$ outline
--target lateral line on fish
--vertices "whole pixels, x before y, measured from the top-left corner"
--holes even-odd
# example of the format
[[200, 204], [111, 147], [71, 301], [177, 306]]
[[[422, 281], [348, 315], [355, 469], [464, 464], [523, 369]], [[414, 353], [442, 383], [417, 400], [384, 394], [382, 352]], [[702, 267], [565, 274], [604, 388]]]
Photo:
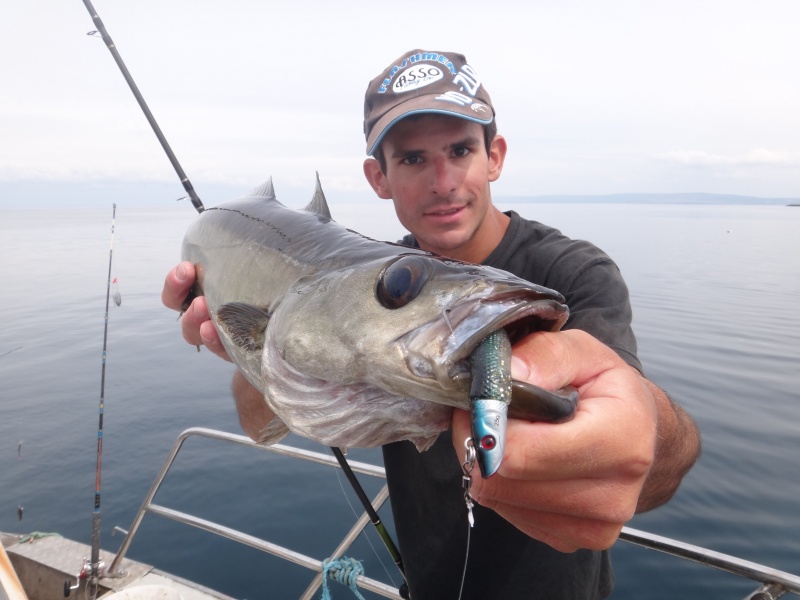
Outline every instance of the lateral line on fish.
[[272, 223], [263, 219], [248, 214], [240, 210], [226, 207], [213, 207], [205, 209], [208, 211], [218, 211], [235, 213], [247, 219], [257, 222], [262, 223], [270, 228], [287, 243], [291, 243], [292, 238], [285, 234], [279, 227]]

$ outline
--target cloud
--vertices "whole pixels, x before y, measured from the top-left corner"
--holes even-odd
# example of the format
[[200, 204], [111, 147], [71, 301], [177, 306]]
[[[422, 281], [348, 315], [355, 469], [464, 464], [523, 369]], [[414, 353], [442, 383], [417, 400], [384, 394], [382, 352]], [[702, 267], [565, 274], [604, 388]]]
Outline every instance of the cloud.
[[761, 166], [795, 166], [800, 165], [800, 154], [787, 152], [774, 151], [762, 148], [758, 148], [743, 154], [735, 155], [724, 155], [711, 153], [699, 150], [689, 150], [673, 151], [656, 155], [655, 159], [660, 161], [674, 163], [686, 166], [712, 167], [719, 166], [756, 167]]

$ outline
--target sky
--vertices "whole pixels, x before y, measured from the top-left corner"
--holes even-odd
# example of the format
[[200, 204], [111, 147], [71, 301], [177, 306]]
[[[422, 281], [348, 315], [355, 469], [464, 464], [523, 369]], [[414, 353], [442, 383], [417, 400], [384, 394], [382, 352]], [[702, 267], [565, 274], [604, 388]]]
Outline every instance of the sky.
[[[465, 54], [493, 98], [500, 132], [508, 139], [509, 152], [501, 179], [492, 186], [494, 197], [563, 194], [668, 193], [695, 192], [800, 198], [800, 3], [796, 0], [630, 0], [490, 2], [415, 2], [203, 0], [94, 0], [94, 5], [196, 191], [250, 189], [272, 175], [278, 194], [310, 194], [318, 171], [327, 194], [372, 197], [364, 178], [363, 95], [368, 82], [397, 57], [414, 47]], [[16, 190], [113, 185], [128, 187], [167, 184], [183, 189], [101, 38], [86, 34], [96, 28], [82, 0], [4, 0], [0, 17], [0, 204], [16, 201]]]

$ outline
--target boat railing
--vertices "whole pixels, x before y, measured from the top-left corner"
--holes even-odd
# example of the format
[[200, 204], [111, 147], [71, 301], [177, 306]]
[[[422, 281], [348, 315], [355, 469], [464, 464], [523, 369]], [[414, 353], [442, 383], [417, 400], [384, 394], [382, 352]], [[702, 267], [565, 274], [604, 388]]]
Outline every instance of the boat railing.
[[[322, 585], [323, 561], [220, 524], [156, 504], [154, 499], [185, 441], [192, 436], [214, 439], [336, 468], [341, 468], [333, 456], [281, 444], [266, 445], [258, 444], [245, 436], [204, 428], [190, 428], [181, 433], [152, 485], [107, 572], [108, 577], [124, 575], [118, 569], [146, 513], [154, 514], [192, 526], [251, 547], [309, 569], [317, 573], [299, 600], [311, 600]], [[402, 600], [397, 588], [360, 574], [355, 582], [359, 587], [373, 592], [383, 597]], [[365, 512], [359, 518], [331, 555], [330, 559], [343, 557], [345, 552], [370, 522]], [[379, 466], [350, 460], [350, 467], [356, 473], [385, 479], [385, 470]], [[376, 511], [388, 498], [388, 488], [385, 484], [371, 502]]]
[[[335, 468], [342, 468], [333, 456], [282, 444], [267, 446], [256, 443], [244, 436], [205, 428], [190, 428], [180, 434], [150, 489], [107, 572], [107, 576], [120, 575], [119, 567], [146, 513], [154, 514], [183, 523], [260, 550], [317, 572], [300, 600], [309, 600], [316, 595], [323, 582], [324, 562], [287, 548], [214, 522], [156, 504], [155, 497], [184, 443], [189, 437], [196, 436], [223, 441]], [[662, 552], [749, 579], [760, 586], [744, 600], [774, 600], [788, 593], [800, 595], [800, 577], [792, 574], [711, 550], [624, 526], [619, 538], [620, 540]], [[357, 586], [386, 598], [401, 599], [398, 589], [361, 574], [356, 579]], [[327, 560], [340, 558], [354, 542], [370, 521], [364, 512]], [[348, 461], [353, 471], [364, 475], [385, 479], [384, 467], [356, 461]], [[388, 498], [388, 489], [385, 483], [371, 503], [377, 511]]]

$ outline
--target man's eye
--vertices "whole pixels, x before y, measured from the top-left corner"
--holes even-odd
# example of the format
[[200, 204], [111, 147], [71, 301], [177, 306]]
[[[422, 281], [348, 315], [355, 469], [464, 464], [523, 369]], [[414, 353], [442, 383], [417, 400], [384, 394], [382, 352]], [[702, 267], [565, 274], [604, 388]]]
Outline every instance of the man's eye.
[[421, 157], [415, 155], [413, 156], [408, 156], [403, 159], [403, 164], [408, 165], [412, 165], [419, 164], [421, 161]]
[[465, 147], [458, 147], [453, 150], [453, 155], [456, 157], [463, 157], [467, 156], [470, 152], [469, 148]]

